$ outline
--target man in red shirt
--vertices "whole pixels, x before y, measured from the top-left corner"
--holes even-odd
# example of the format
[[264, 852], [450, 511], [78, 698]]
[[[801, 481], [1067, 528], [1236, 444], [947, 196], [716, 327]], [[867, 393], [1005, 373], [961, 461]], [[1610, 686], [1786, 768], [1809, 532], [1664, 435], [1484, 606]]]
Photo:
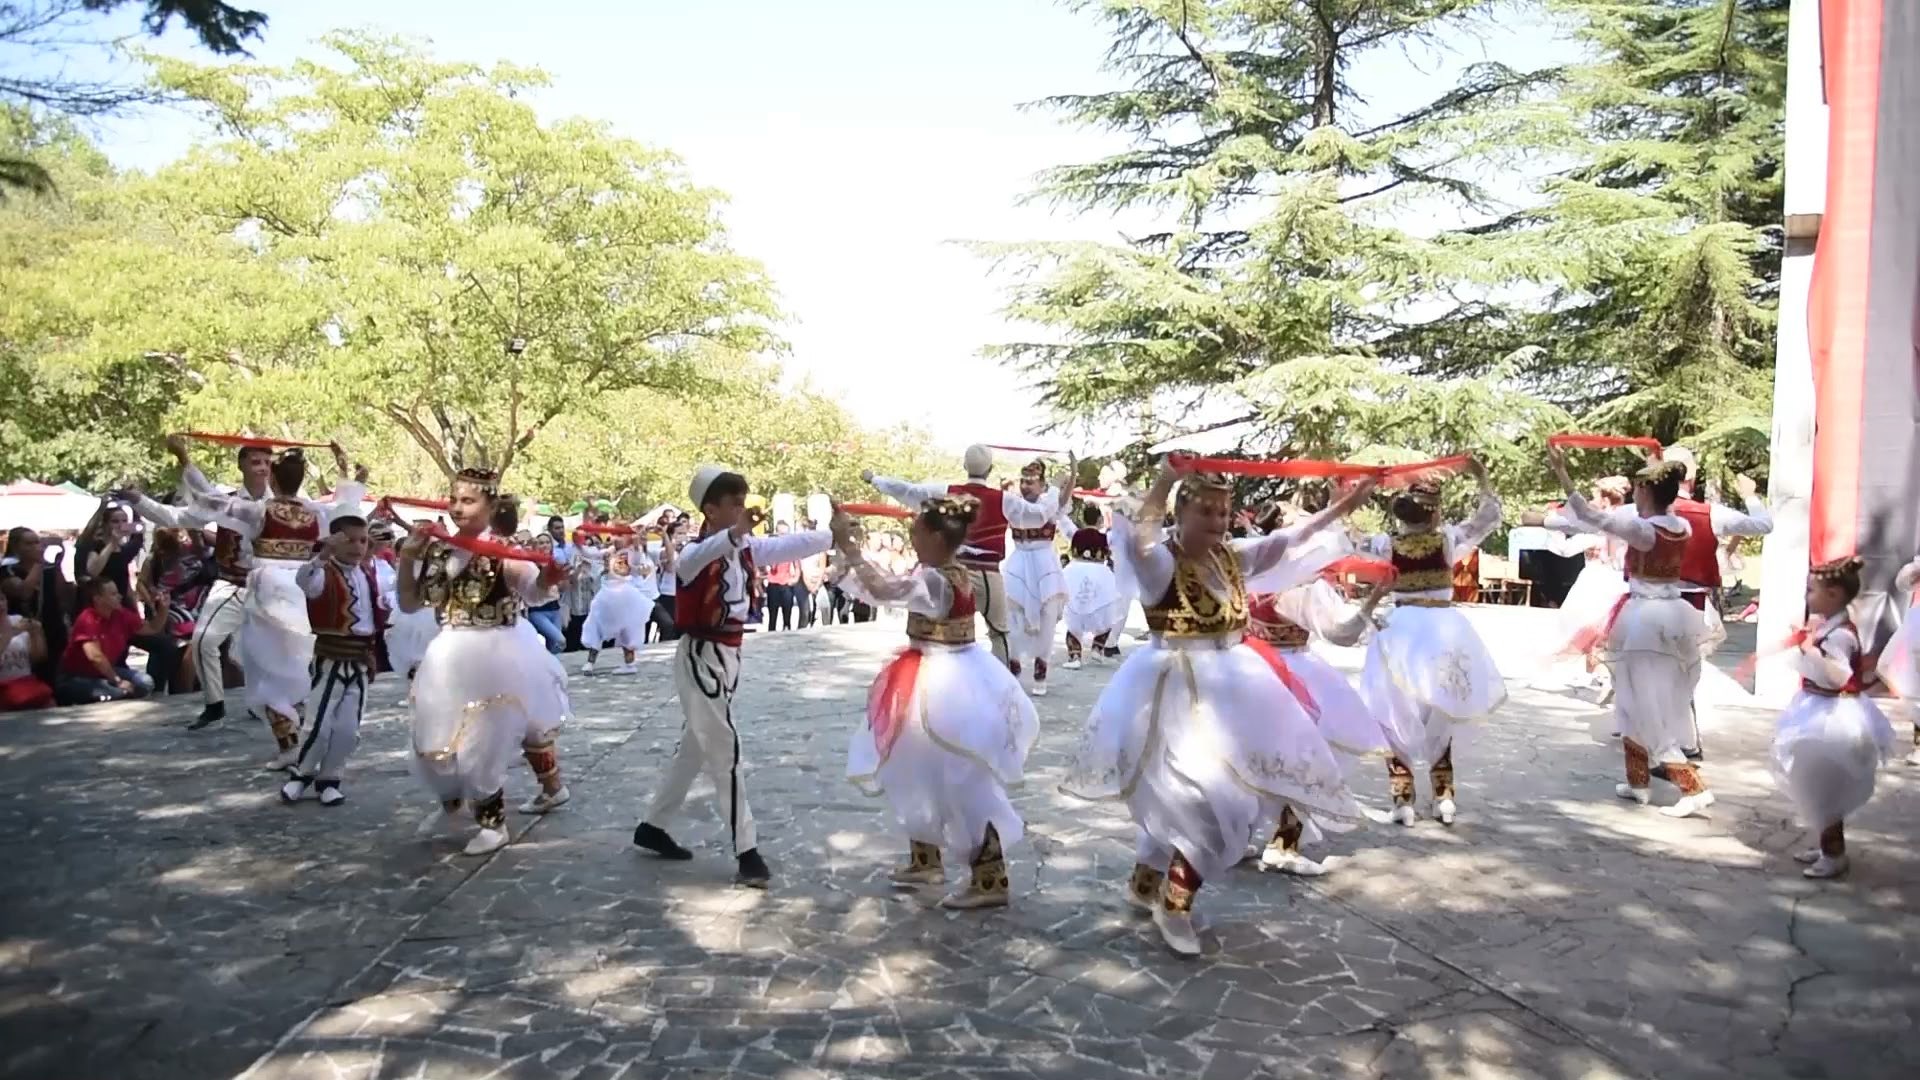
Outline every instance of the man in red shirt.
[[110, 580], [95, 577], [82, 585], [83, 608], [75, 622], [60, 662], [57, 695], [60, 704], [83, 704], [147, 696], [154, 684], [144, 673], [132, 671], [126, 664], [130, 640], [140, 632], [143, 620], [135, 610], [122, 606], [118, 586]]

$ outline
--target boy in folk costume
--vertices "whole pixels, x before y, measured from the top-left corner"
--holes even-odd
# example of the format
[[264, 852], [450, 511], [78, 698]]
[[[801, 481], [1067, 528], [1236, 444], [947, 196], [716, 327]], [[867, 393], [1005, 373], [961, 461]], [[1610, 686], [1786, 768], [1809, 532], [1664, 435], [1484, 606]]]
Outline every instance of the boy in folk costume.
[[[218, 525], [212, 551], [216, 574], [196, 614], [191, 645], [204, 704], [201, 715], [189, 726], [192, 731], [204, 728], [225, 718], [225, 679], [222, 653], [242, 625], [247, 604], [246, 587], [252, 562], [250, 546], [240, 532], [226, 525]], [[268, 497], [272, 451], [265, 446], [243, 445], [236, 456], [244, 487], [232, 496], [258, 502]], [[134, 505], [138, 513], [161, 527], [198, 528], [210, 521], [209, 515], [191, 507], [170, 507], [136, 492]], [[222, 494], [191, 460], [187, 442], [181, 435], [169, 436], [166, 446], [181, 466], [181, 484], [190, 501], [195, 494]], [[239, 667], [239, 649], [235, 647], [231, 657]]]
[[1415, 822], [1415, 764], [1429, 762], [1435, 818], [1451, 826], [1456, 810], [1452, 749], [1458, 727], [1485, 719], [1507, 699], [1506, 687], [1494, 660], [1466, 618], [1453, 608], [1453, 568], [1500, 523], [1501, 506], [1482, 464], [1470, 459], [1468, 469], [1479, 482], [1480, 498], [1476, 512], [1462, 525], [1444, 525], [1440, 519], [1441, 489], [1436, 481], [1415, 482], [1393, 500], [1390, 512], [1399, 525], [1395, 533], [1374, 535], [1366, 546], [1370, 554], [1390, 560], [1394, 569], [1393, 606], [1385, 625], [1371, 640], [1361, 676], [1361, 695], [1386, 729], [1394, 753], [1388, 764], [1394, 822], [1410, 826]]
[[[1124, 801], [1138, 828], [1135, 868], [1126, 890], [1128, 903], [1149, 913], [1169, 946], [1185, 956], [1201, 952], [1190, 911], [1200, 885], [1237, 864], [1255, 824], [1295, 805], [1329, 829], [1360, 821], [1364, 814], [1349, 790], [1333, 751], [1288, 684], [1284, 661], [1247, 640], [1247, 578], [1270, 572], [1324, 526], [1355, 508], [1372, 488], [1367, 481], [1299, 528], [1256, 539], [1231, 541], [1232, 489], [1224, 477], [1194, 473], [1182, 477], [1171, 538], [1122, 526], [1121, 573], [1139, 581], [1153, 638], [1127, 656], [1093, 708], [1062, 792], [1079, 799]], [[1158, 523], [1177, 475], [1167, 468], [1148, 495], [1140, 520]]]
[[[689, 486], [689, 499], [704, 515], [699, 539], [678, 551], [675, 623], [681, 637], [675, 653], [674, 681], [685, 719], [679, 745], [647, 812], [634, 831], [634, 844], [668, 860], [692, 859], [692, 853], [675, 842], [663, 827], [682, 806], [696, 776], [703, 772], [714, 782], [716, 805], [728, 828], [737, 863], [737, 883], [765, 889], [771, 873], [757, 846], [757, 834], [746, 796], [738, 733], [730, 710], [740, 671], [740, 653], [755, 566], [800, 559], [825, 552], [835, 540], [834, 532], [819, 530], [772, 536], [751, 535], [764, 514], [745, 505], [748, 487], [745, 477], [710, 464], [697, 469]], [[844, 534], [846, 520], [838, 514], [833, 527]]]
[[336, 443], [332, 448], [339, 475], [330, 505], [304, 499], [299, 495], [306, 471], [305, 455], [296, 447], [275, 455], [269, 468], [273, 496], [264, 500], [202, 492], [193, 494], [194, 506], [218, 524], [240, 535], [250, 546], [252, 558], [246, 593], [246, 618], [239, 632], [237, 652], [246, 677], [248, 712], [265, 718], [278, 750], [265, 768], [275, 771], [291, 768], [298, 754], [302, 707], [309, 693], [313, 638], [307, 623], [307, 598], [294, 579], [298, 569], [310, 560], [332, 514], [359, 514], [367, 471], [363, 465], [350, 479], [346, 455]]
[[866, 721], [854, 733], [849, 750], [848, 777], [868, 795], [885, 795], [910, 842], [909, 864], [890, 875], [902, 887], [945, 884], [942, 849], [965, 853], [971, 868], [969, 882], [943, 899], [944, 907], [963, 909], [1006, 906], [1010, 892], [1004, 850], [1020, 840], [1024, 826], [1005, 789], [1021, 780], [1026, 757], [1038, 733], [1037, 714], [1013, 675], [975, 640], [973, 582], [954, 559], [978, 506], [976, 500], [944, 498], [925, 503], [912, 524], [911, 543], [921, 565], [907, 576], [894, 576], [867, 562], [850, 536], [839, 545], [851, 570], [844, 587], [874, 604], [906, 607], [908, 647], [883, 669], [869, 691]]
[[[1660, 811], [1667, 816], [1684, 817], [1701, 813], [1715, 800], [1696, 767], [1684, 754], [1693, 733], [1689, 704], [1699, 680], [1709, 628], [1683, 593], [1681, 573], [1692, 524], [1672, 511], [1685, 466], [1673, 461], [1654, 462], [1635, 476], [1632, 506], [1604, 512], [1590, 505], [1570, 480], [1561, 450], [1549, 448], [1550, 464], [1567, 494], [1566, 510], [1585, 526], [1625, 541], [1628, 593], [1600, 631], [1603, 657], [1611, 669], [1614, 691], [1613, 727], [1623, 739], [1627, 779], [1616, 787], [1617, 796], [1644, 805], [1649, 802], [1654, 762], [1664, 766], [1660, 774], [1682, 792], [1677, 803]], [[1611, 734], [1595, 724], [1595, 741], [1608, 741]]]
[[1054, 546], [1061, 510], [1069, 501], [1074, 467], [1071, 459], [1056, 488], [1047, 488], [1044, 464], [1036, 460], [1022, 469], [1017, 490], [1003, 495], [1003, 506], [1013, 544], [1003, 570], [1009, 610], [1008, 633], [1012, 672], [1018, 677], [1024, 663], [1032, 663], [1032, 694], [1044, 697], [1056, 629], [1068, 602], [1066, 583]]
[[1809, 624], [1803, 632], [1794, 659], [1802, 677], [1801, 689], [1779, 718], [1771, 756], [1775, 781], [1792, 802], [1803, 825], [1818, 831], [1818, 846], [1795, 856], [1807, 878], [1824, 879], [1842, 876], [1848, 868], [1843, 820], [1871, 798], [1877, 771], [1891, 754], [1895, 735], [1889, 722], [1865, 691], [1876, 678], [1848, 610], [1860, 590], [1861, 559], [1850, 557], [1816, 566], [1809, 573], [1807, 592]]
[[1002, 565], [1006, 557], [1008, 524], [1005, 511], [1005, 492], [988, 482], [995, 462], [991, 448], [976, 444], [967, 449], [962, 460], [967, 476], [965, 483], [949, 485], [919, 485], [865, 471], [861, 475], [879, 491], [908, 507], [917, 507], [930, 500], [947, 497], [971, 497], [979, 502], [979, 510], [957, 558], [973, 578], [977, 612], [986, 623], [991, 652], [1018, 675], [1008, 642], [1007, 597], [1002, 576]]
[[653, 580], [653, 567], [639, 547], [623, 542], [607, 556], [605, 573], [581, 631], [581, 641], [588, 654], [582, 673], [593, 675], [599, 651], [608, 640], [621, 647], [624, 663], [611, 672], [616, 675], [636, 674], [635, 651], [644, 644], [658, 589]]
[[386, 605], [374, 570], [367, 557], [369, 541], [367, 523], [357, 515], [339, 514], [330, 519], [327, 547], [296, 571], [296, 582], [308, 601], [308, 622], [315, 636], [310, 688], [306, 704], [308, 727], [292, 769], [292, 776], [281, 789], [281, 801], [291, 804], [316, 793], [322, 806], [336, 806], [346, 799], [340, 788], [344, 768], [357, 744], [368, 682], [374, 677], [376, 645], [385, 626]]
[[1081, 668], [1083, 648], [1090, 644], [1095, 654], [1109, 657], [1117, 655], [1118, 649], [1108, 650], [1115, 619], [1124, 619], [1124, 611], [1116, 615], [1120, 602], [1120, 594], [1111, 565], [1111, 552], [1106, 533], [1099, 528], [1100, 510], [1089, 506], [1083, 519], [1085, 525], [1073, 532], [1070, 542], [1071, 559], [1065, 571], [1068, 594], [1066, 620], [1067, 669]]

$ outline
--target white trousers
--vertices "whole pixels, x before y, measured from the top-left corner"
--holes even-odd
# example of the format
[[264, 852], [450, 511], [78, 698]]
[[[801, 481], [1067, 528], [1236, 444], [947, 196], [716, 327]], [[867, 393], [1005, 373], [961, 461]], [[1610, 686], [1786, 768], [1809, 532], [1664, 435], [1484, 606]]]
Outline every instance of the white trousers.
[[307, 780], [340, 780], [347, 761], [357, 746], [359, 729], [363, 718], [366, 688], [372, 673], [371, 666], [361, 661], [317, 658], [311, 664], [311, 690], [306, 703], [307, 729], [301, 741], [294, 775]]
[[1010, 658], [1008, 639], [1007, 596], [1001, 572], [997, 569], [989, 570], [968, 566], [967, 571], [972, 585], [977, 611], [986, 624], [990, 650], [997, 659], [1005, 664]]
[[704, 773], [713, 784], [716, 809], [727, 827], [735, 855], [757, 847], [757, 835], [744, 788], [744, 770], [738, 736], [730, 710], [739, 675], [740, 648], [687, 636], [678, 640], [673, 677], [684, 715], [684, 726], [676, 752], [643, 821], [664, 829], [686, 800], [695, 778]]
[[245, 588], [222, 579], [211, 584], [196, 616], [195, 628], [191, 640], [198, 677], [205, 704], [212, 705], [224, 702], [224, 673], [222, 665], [222, 648], [238, 630], [244, 621], [247, 592]]

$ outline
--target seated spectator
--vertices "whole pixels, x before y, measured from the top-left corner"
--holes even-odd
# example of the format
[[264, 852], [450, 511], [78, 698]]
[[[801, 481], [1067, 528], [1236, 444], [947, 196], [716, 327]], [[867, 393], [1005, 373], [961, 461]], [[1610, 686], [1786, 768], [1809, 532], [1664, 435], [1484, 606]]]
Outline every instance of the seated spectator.
[[56, 696], [61, 704], [82, 704], [145, 696], [153, 691], [153, 681], [143, 673], [133, 671], [127, 664], [127, 654], [133, 637], [141, 631], [142, 621], [138, 613], [123, 605], [116, 585], [110, 579], [94, 578], [80, 588], [84, 607], [76, 618], [60, 665]]
[[0, 558], [0, 592], [6, 596], [9, 610], [38, 623], [47, 647], [47, 656], [34, 663], [34, 672], [40, 680], [51, 685], [56, 681], [58, 661], [65, 647], [72, 603], [71, 587], [60, 569], [67, 551], [57, 537], [51, 539], [25, 527], [16, 527], [8, 531], [6, 556]]
[[0, 591], [0, 712], [44, 708], [54, 704], [53, 690], [33, 673], [33, 668], [45, 658], [46, 642], [38, 622], [9, 612], [5, 591]]
[[134, 643], [144, 649], [149, 638], [167, 641], [183, 653], [183, 660], [172, 665], [174, 673], [171, 686], [159, 688], [180, 694], [195, 689], [195, 665], [185, 654], [190, 651], [197, 611], [214, 575], [214, 564], [207, 554], [201, 532], [168, 528], [155, 531], [151, 555], [141, 569], [137, 585], [148, 620]]

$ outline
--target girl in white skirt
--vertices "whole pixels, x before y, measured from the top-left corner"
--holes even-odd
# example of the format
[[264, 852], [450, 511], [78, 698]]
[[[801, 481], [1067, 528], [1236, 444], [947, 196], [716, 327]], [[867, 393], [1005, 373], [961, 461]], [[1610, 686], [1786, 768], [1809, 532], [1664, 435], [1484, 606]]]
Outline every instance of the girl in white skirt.
[[1624, 742], [1627, 782], [1616, 786], [1616, 795], [1643, 805], [1649, 803], [1653, 762], [1662, 766], [1660, 775], [1678, 787], [1682, 798], [1660, 812], [1677, 818], [1700, 814], [1715, 801], [1697, 767], [1682, 752], [1692, 741], [1691, 701], [1701, 673], [1708, 626], [1682, 594], [1681, 566], [1691, 528], [1685, 520], [1670, 512], [1686, 468], [1680, 461], [1654, 462], [1635, 476], [1632, 507], [1604, 511], [1589, 504], [1569, 479], [1563, 454], [1558, 448], [1549, 448], [1550, 464], [1567, 493], [1567, 510], [1585, 526], [1625, 541], [1628, 596], [1602, 631], [1602, 654], [1611, 671], [1614, 691], [1613, 724], [1597, 721], [1592, 732], [1597, 742], [1608, 742], [1616, 730]]
[[658, 593], [653, 567], [640, 549], [623, 541], [606, 559], [606, 570], [582, 627], [581, 641], [588, 653], [583, 674], [593, 674], [599, 652], [606, 642], [611, 641], [621, 648], [624, 662], [612, 674], [629, 675], [636, 673], [635, 653], [645, 642], [646, 631]]
[[909, 540], [921, 565], [906, 576], [895, 576], [869, 562], [850, 539], [840, 548], [849, 568], [841, 588], [869, 603], [906, 608], [908, 646], [881, 671], [869, 690], [866, 721], [854, 733], [849, 746], [848, 778], [866, 794], [886, 797], [910, 843], [909, 863], [891, 873], [891, 881], [902, 887], [945, 884], [943, 850], [967, 856], [971, 871], [968, 882], [942, 899], [942, 906], [958, 909], [1006, 906], [1010, 890], [1004, 851], [1022, 838], [1023, 821], [1007, 797], [1007, 788], [1021, 781], [1026, 757], [1039, 731], [1036, 711], [1007, 667], [975, 640], [976, 599], [970, 577], [954, 560], [978, 511], [977, 501], [965, 496], [927, 501], [913, 521]]
[[[1383, 725], [1342, 673], [1310, 650], [1314, 636], [1341, 647], [1357, 645], [1371, 625], [1374, 610], [1386, 594], [1383, 587], [1374, 587], [1361, 605], [1350, 605], [1320, 573], [1347, 552], [1345, 538], [1328, 530], [1302, 545], [1298, 554], [1267, 573], [1248, 578], [1251, 636], [1273, 650], [1296, 697], [1314, 719], [1349, 779], [1361, 760], [1389, 758], [1391, 751]], [[1321, 839], [1309, 813], [1286, 806], [1260, 856], [1260, 868], [1300, 876], [1323, 876], [1328, 867], [1303, 855], [1300, 845]]]
[[1389, 559], [1394, 568], [1393, 606], [1383, 629], [1372, 637], [1361, 676], [1362, 695], [1385, 726], [1394, 753], [1388, 762], [1393, 821], [1410, 827], [1415, 821], [1415, 764], [1428, 762], [1435, 818], [1451, 826], [1456, 812], [1452, 747], [1462, 727], [1485, 719], [1507, 699], [1505, 682], [1490, 653], [1466, 618], [1453, 608], [1452, 569], [1501, 522], [1501, 505], [1483, 465], [1471, 459], [1466, 467], [1479, 483], [1479, 505], [1467, 522], [1444, 526], [1440, 520], [1441, 489], [1437, 483], [1416, 482], [1393, 500], [1390, 511], [1399, 524], [1398, 532], [1373, 536], [1367, 545], [1370, 554]]
[[1118, 654], [1110, 634], [1115, 623], [1124, 619], [1116, 577], [1111, 566], [1111, 551], [1105, 532], [1099, 528], [1100, 513], [1097, 507], [1088, 507], [1084, 526], [1073, 533], [1070, 540], [1071, 560], [1064, 571], [1068, 596], [1066, 616], [1067, 669], [1078, 669], [1082, 663], [1083, 650], [1090, 647], [1097, 655], [1112, 657]]
[[[1151, 527], [1125, 527], [1116, 556], [1121, 576], [1136, 579], [1153, 635], [1149, 645], [1130, 653], [1094, 706], [1062, 792], [1080, 799], [1124, 801], [1137, 828], [1136, 864], [1125, 894], [1130, 904], [1149, 912], [1169, 947], [1186, 956], [1201, 952], [1190, 911], [1198, 888], [1239, 862], [1256, 821], [1276, 819], [1288, 804], [1310, 813], [1327, 829], [1346, 827], [1363, 819], [1333, 751], [1266, 655], [1248, 644], [1247, 576], [1266, 573], [1288, 557], [1294, 546], [1359, 504], [1373, 485], [1365, 482], [1300, 528], [1257, 539], [1229, 542], [1233, 490], [1224, 477], [1189, 474], [1181, 482], [1173, 537], [1162, 541]], [[1140, 509], [1142, 524], [1159, 522], [1177, 475], [1165, 469]]]
[[413, 772], [433, 791], [441, 806], [422, 823], [422, 833], [435, 832], [469, 806], [479, 829], [464, 849], [468, 855], [486, 854], [508, 843], [503, 791], [505, 771], [516, 752], [523, 754], [539, 780], [548, 810], [566, 801], [567, 792], [560, 780], [555, 738], [568, 710], [564, 673], [553, 656], [518, 628], [523, 606], [550, 601], [565, 569], [514, 558], [488, 529], [501, 502], [494, 472], [463, 468], [452, 483], [448, 511], [458, 543], [437, 539], [424, 530], [416, 531], [401, 548], [398, 571], [400, 609], [410, 612], [430, 607], [443, 625], [418, 665], [411, 693]]
[[[1613, 609], [1628, 592], [1624, 572], [1625, 544], [1616, 537], [1587, 534], [1583, 525], [1569, 515], [1550, 511], [1543, 520], [1547, 527], [1574, 534], [1568, 538], [1584, 550], [1585, 564], [1559, 608], [1559, 625], [1564, 638], [1561, 655], [1579, 657], [1584, 661], [1590, 689], [1601, 692], [1603, 705], [1606, 699], [1606, 677], [1601, 655], [1601, 643], [1594, 629], [1604, 625]], [[1630, 497], [1632, 483], [1624, 476], [1611, 476], [1596, 483], [1593, 490], [1592, 505], [1606, 513], [1625, 505]], [[1551, 547], [1555, 554], [1572, 554], [1561, 545]]]
[[1901, 626], [1883, 648], [1878, 665], [1879, 676], [1907, 705], [1913, 725], [1913, 750], [1904, 760], [1909, 765], [1920, 766], [1920, 603], [1914, 602], [1916, 588], [1920, 586], [1920, 559], [1916, 559], [1901, 569], [1896, 576], [1895, 590], [1908, 600], [1908, 606]]
[[1809, 572], [1806, 600], [1810, 621], [1794, 658], [1802, 679], [1801, 689], [1778, 719], [1772, 755], [1772, 770], [1778, 786], [1790, 798], [1802, 823], [1818, 832], [1818, 847], [1795, 855], [1810, 879], [1837, 878], [1849, 869], [1842, 821], [1868, 801], [1875, 787], [1875, 774], [1890, 754], [1895, 736], [1890, 723], [1863, 690], [1872, 680], [1858, 634], [1847, 611], [1860, 589], [1861, 559], [1851, 557], [1816, 566]]

